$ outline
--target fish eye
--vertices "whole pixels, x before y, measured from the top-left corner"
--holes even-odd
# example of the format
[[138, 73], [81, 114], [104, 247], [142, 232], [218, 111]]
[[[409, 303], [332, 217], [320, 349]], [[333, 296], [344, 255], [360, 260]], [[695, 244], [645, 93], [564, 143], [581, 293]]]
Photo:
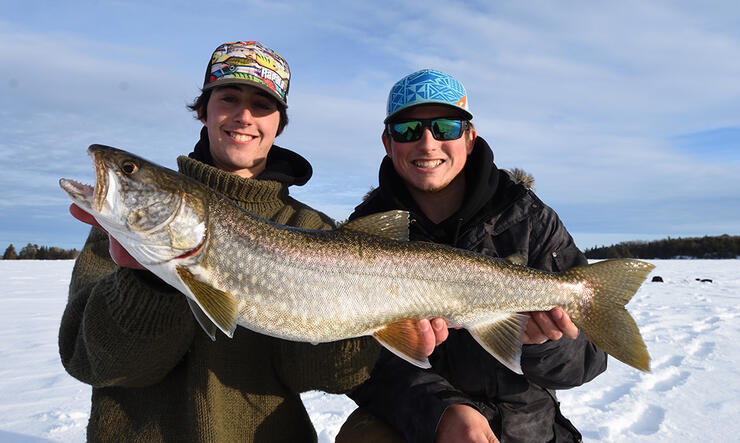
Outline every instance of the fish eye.
[[124, 173], [129, 174], [129, 175], [135, 173], [138, 169], [138, 167], [135, 162], [128, 160], [127, 160], [122, 163], [121, 168], [122, 169]]

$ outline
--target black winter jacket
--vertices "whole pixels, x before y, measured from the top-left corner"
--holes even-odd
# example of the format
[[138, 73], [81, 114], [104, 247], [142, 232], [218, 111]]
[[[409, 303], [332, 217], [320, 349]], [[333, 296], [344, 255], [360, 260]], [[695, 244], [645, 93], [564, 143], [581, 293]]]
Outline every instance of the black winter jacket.
[[[575, 340], [566, 338], [537, 345], [524, 345], [521, 360], [523, 376], [510, 371], [489, 354], [464, 330], [450, 330], [449, 338], [429, 357], [432, 369], [419, 369], [384, 350], [369, 380], [349, 394], [353, 400], [390, 424], [410, 442], [433, 442], [441, 414], [452, 404], [464, 404], [474, 407], [487, 417], [492, 428], [501, 442], [552, 442], [581, 441], [580, 433], [560, 413], [554, 390], [575, 387], [589, 381], [606, 369], [606, 354], [581, 335]], [[417, 207], [388, 158], [381, 163], [379, 187], [369, 193], [349, 219], [392, 209], [404, 209], [411, 212], [410, 239], [447, 244], [495, 257], [506, 257], [516, 253], [528, 258], [527, 266], [546, 271], [561, 271], [588, 263], [554, 211], [540, 201], [533, 192], [513, 180], [509, 173], [497, 169], [493, 161], [493, 153], [485, 141], [478, 136], [474, 149], [466, 163], [466, 197], [462, 208], [445, 221], [434, 225]]]

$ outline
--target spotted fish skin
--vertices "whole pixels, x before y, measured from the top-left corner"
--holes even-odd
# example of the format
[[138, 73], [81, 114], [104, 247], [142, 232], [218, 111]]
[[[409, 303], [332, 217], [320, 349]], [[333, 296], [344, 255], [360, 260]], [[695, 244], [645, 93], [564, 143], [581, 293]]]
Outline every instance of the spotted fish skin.
[[422, 318], [444, 317], [451, 326], [466, 328], [481, 345], [513, 371], [520, 373], [521, 336], [528, 317], [519, 312], [549, 310], [558, 306], [564, 308], [576, 325], [600, 348], [637, 369], [648, 371], [650, 358], [636, 324], [624, 307], [654, 266], [638, 260], [608, 260], [558, 273], [543, 272], [471, 252], [437, 244], [408, 241], [408, 214], [403, 211], [391, 211], [355, 220], [330, 231], [308, 230], [280, 225], [255, 216], [201, 183], [124, 151], [95, 144], [89, 148], [96, 170], [95, 188], [62, 178], [60, 184], [73, 201], [94, 217], [141, 264], [186, 295], [200, 326], [214, 339], [218, 328], [230, 337], [238, 325], [273, 337], [317, 343], [373, 334], [387, 348], [416, 366], [429, 367], [415, 322]]

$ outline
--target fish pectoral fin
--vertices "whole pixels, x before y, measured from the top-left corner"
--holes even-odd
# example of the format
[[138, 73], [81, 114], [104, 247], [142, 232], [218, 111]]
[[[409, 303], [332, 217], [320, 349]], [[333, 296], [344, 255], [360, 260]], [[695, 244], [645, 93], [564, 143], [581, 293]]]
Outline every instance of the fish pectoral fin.
[[493, 319], [488, 318], [486, 322], [482, 322], [472, 326], [466, 326], [466, 328], [471, 335], [479, 344], [508, 368], [517, 374], [522, 374], [520, 361], [522, 349], [521, 334], [525, 329], [529, 318], [527, 315], [515, 313], [497, 313]]
[[212, 341], [216, 341], [215, 335], [216, 329], [216, 325], [212, 322], [195, 301], [188, 297], [186, 297], [191, 310], [198, 323], [205, 332], [211, 339]]
[[343, 224], [337, 229], [344, 230], [348, 230], [400, 241], [408, 241], [409, 237], [409, 212], [400, 210], [392, 210], [361, 217]]
[[417, 325], [417, 320], [411, 319], [405, 319], [388, 325], [384, 328], [374, 333], [373, 336], [385, 347], [394, 354], [410, 363], [422, 368], [427, 369], [431, 366], [422, 348], [423, 338], [422, 334]]
[[[191, 291], [195, 298], [198, 306], [207, 317], [212, 322], [228, 336], [233, 338], [233, 333], [236, 328], [236, 321], [238, 313], [236, 298], [230, 294], [213, 287], [210, 285], [196, 279], [194, 275], [184, 266], [179, 266], [175, 269], [182, 280]], [[196, 318], [203, 327], [203, 324], [197, 313]], [[206, 333], [210, 332], [205, 326]]]

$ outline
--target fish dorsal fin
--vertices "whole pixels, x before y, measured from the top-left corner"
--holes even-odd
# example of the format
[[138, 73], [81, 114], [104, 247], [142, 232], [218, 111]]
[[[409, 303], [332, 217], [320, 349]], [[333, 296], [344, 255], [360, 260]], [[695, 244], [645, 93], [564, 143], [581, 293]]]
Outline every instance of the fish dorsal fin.
[[468, 331], [479, 344], [508, 368], [517, 373], [522, 374], [520, 361], [521, 357], [522, 342], [520, 338], [521, 334], [525, 329], [529, 316], [523, 314], [513, 313], [495, 313], [493, 317], [488, 317], [485, 322], [479, 323], [471, 327], [465, 327]]
[[503, 260], [508, 263], [513, 265], [522, 266], [526, 266], [528, 261], [527, 257], [520, 253], [514, 253], [504, 258]]
[[338, 229], [360, 232], [367, 234], [400, 241], [408, 241], [409, 235], [409, 212], [400, 210], [392, 210], [361, 217], [343, 224]]
[[373, 336], [385, 347], [399, 357], [419, 367], [426, 369], [431, 367], [431, 366], [422, 348], [423, 339], [422, 334], [417, 325], [417, 321], [412, 319], [405, 319], [388, 325], [384, 328], [374, 333]]
[[[229, 337], [233, 337], [233, 333], [236, 327], [236, 321], [238, 313], [236, 298], [230, 294], [215, 288], [208, 284], [197, 280], [193, 274], [184, 266], [179, 266], [175, 269], [182, 280], [190, 290], [194, 296], [198, 306], [211, 321]], [[196, 318], [203, 327], [203, 324], [196, 313]], [[207, 333], [211, 332], [204, 327]]]
[[188, 297], [186, 297], [188, 303], [192, 312], [198, 323], [208, 336], [214, 341], [216, 340], [215, 335], [216, 329], [216, 325], [212, 322], [195, 301]]

